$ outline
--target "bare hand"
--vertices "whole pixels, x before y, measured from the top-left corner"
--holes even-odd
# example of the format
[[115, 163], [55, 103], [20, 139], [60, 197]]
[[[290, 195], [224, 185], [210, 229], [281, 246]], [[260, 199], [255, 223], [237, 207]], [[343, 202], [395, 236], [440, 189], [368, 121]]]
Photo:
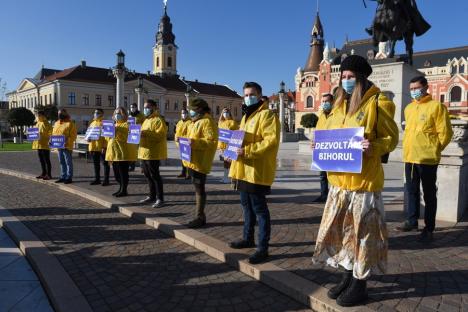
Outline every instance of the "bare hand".
[[368, 156], [372, 155], [372, 145], [370, 141], [366, 139], [365, 138], [362, 142], [362, 148], [365, 154]]

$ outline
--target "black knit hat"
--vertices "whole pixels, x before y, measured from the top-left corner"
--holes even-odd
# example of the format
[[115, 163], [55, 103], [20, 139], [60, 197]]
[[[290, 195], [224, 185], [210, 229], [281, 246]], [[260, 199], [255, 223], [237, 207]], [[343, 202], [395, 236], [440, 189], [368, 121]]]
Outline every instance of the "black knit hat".
[[346, 71], [344, 70], [349, 70], [349, 71], [361, 73], [367, 78], [372, 74], [372, 68], [369, 64], [366, 59], [358, 55], [350, 55], [343, 60], [341, 64], [341, 72]]
[[191, 100], [189, 105], [188, 108], [193, 110], [197, 110], [207, 108], [210, 106], [208, 104], [204, 99], [200, 98], [196, 98], [192, 100]]

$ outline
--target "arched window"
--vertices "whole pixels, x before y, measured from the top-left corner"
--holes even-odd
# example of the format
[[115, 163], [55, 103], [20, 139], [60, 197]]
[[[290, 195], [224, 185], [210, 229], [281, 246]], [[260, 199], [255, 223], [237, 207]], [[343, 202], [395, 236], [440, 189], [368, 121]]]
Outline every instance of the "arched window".
[[168, 57], [167, 61], [167, 65], [168, 67], [172, 67], [172, 57]]
[[459, 66], [459, 72], [460, 74], [464, 74], [465, 72], [465, 64], [464, 66], [463, 64]]
[[456, 86], [455, 87], [454, 86], [450, 92], [450, 102], [461, 102], [461, 98], [462, 92], [461, 88], [462, 87]]
[[159, 66], [160, 61], [159, 63], [159, 57], [157, 57], [156, 60], [156, 66], [159, 67], [160, 65]]
[[314, 101], [312, 96], [308, 96], [306, 102], [306, 107], [309, 108], [313, 108]]

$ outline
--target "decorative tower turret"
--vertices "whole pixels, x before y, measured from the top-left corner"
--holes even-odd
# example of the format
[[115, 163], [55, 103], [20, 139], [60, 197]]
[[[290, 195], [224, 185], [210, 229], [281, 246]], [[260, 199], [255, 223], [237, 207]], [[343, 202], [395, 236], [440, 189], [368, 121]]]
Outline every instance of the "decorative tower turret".
[[312, 31], [312, 37], [310, 45], [311, 47], [310, 53], [305, 66], [304, 69], [305, 72], [318, 72], [323, 57], [324, 47], [324, 34], [322, 25], [319, 14], [318, 10], [315, 21]]
[[158, 27], [158, 31], [156, 35], [156, 42], [153, 48], [153, 73], [157, 75], [177, 75], [177, 46], [175, 43], [175, 36], [172, 31], [172, 25], [170, 18], [167, 14], [167, 1], [164, 4], [164, 14], [161, 19]]

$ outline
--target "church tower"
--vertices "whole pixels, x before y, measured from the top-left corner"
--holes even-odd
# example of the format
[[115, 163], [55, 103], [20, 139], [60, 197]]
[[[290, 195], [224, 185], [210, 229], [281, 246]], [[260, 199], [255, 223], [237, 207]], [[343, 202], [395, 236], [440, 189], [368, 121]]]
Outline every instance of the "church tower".
[[310, 45], [311, 49], [303, 72], [318, 72], [323, 57], [324, 47], [324, 34], [318, 11], [317, 12], [315, 22], [312, 31], [312, 37]]
[[153, 73], [157, 75], [163, 76], [168, 75], [177, 75], [177, 46], [175, 43], [175, 36], [172, 31], [172, 24], [168, 15], [167, 14], [167, 3], [165, 3], [164, 8], [164, 14], [161, 19], [158, 27], [158, 31], [156, 35], [156, 42], [153, 48]]

